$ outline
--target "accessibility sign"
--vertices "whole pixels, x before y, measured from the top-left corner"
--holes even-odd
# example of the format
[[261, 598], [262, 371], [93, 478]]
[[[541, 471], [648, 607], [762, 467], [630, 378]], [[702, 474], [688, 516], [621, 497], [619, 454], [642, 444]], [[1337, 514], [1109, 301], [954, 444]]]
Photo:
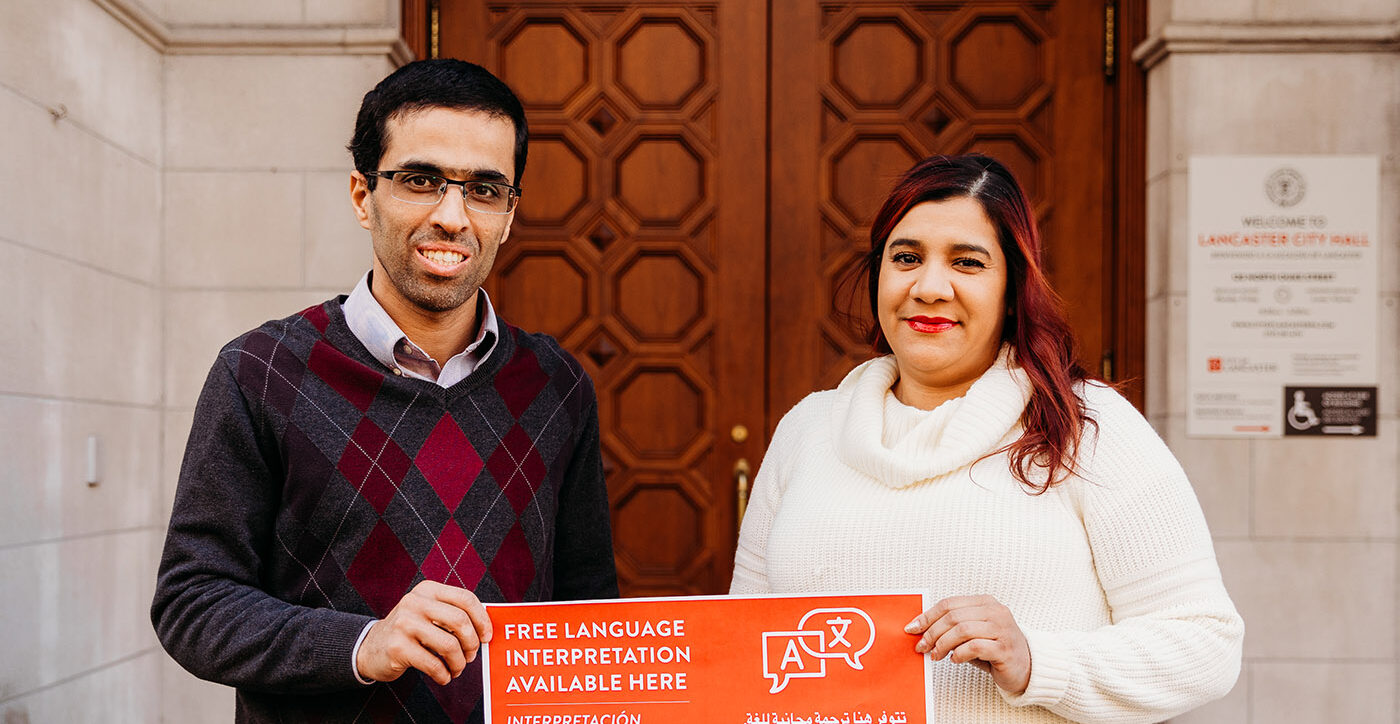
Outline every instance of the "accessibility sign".
[[1282, 428], [1284, 435], [1376, 437], [1377, 387], [1284, 387], [1284, 419]]

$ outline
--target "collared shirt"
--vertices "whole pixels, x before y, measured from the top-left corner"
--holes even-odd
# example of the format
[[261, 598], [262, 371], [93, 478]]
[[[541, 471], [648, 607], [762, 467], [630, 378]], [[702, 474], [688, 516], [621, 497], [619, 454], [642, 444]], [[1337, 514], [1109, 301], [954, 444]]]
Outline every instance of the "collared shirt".
[[443, 387], [449, 387], [465, 378], [489, 357], [499, 336], [499, 328], [493, 307], [484, 289], [480, 291], [477, 303], [478, 332], [474, 340], [461, 352], [440, 364], [407, 337], [370, 291], [371, 272], [366, 272], [342, 305], [346, 322], [352, 332], [376, 359], [396, 374], [431, 381]]
[[[376, 359], [396, 374], [431, 381], [443, 387], [449, 387], [467, 376], [486, 360], [494, 348], [500, 330], [486, 290], [480, 290], [477, 309], [479, 328], [476, 338], [464, 350], [440, 365], [405, 335], [370, 291], [371, 270], [363, 276], [342, 305], [347, 325], [355, 336]], [[365, 624], [351, 652], [351, 671], [361, 684], [373, 684], [361, 676], [356, 665], [358, 652], [365, 637], [376, 620]]]

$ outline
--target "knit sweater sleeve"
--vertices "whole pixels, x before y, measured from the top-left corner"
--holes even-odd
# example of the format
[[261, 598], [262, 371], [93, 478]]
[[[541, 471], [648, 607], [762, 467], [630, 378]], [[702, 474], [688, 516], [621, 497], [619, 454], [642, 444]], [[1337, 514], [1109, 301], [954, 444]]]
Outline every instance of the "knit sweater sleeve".
[[788, 481], [789, 463], [801, 454], [800, 447], [804, 438], [803, 431], [807, 429], [816, 414], [818, 396], [821, 392], [806, 398], [786, 414], [779, 423], [770, 442], [753, 484], [737, 542], [735, 564], [730, 590], [730, 594], [759, 594], [771, 592], [767, 576], [767, 548], [773, 522], [779, 510]]
[[595, 394], [590, 379], [579, 369], [578, 374], [583, 375], [579, 390], [586, 398], [581, 424], [582, 428], [560, 489], [555, 535], [553, 597], [558, 600], [599, 599], [616, 598], [619, 594], [610, 528], [610, 511], [599, 446], [599, 427]]
[[162, 645], [178, 663], [201, 678], [244, 689], [283, 694], [310, 694], [359, 686], [351, 669], [352, 648], [370, 616], [293, 605], [268, 594], [259, 586], [272, 546], [279, 545], [274, 530], [281, 485], [275, 444], [260, 433], [227, 357], [232, 344], [213, 366], [200, 396], [181, 470], [152, 607], [152, 620]]
[[1028, 688], [1019, 696], [1002, 695], [1013, 705], [1037, 705], [1077, 722], [1159, 722], [1224, 695], [1232, 688], [1240, 672], [1244, 626], [1223, 585], [1204, 517], [1182, 468], [1159, 437], [1129, 403], [1111, 390], [1090, 384], [1084, 389], [1098, 432], [1091, 427], [1080, 450], [1081, 479], [1069, 481], [1082, 516], [1098, 576], [1111, 611], [1112, 624], [1090, 631], [1025, 631], [1031, 649], [1032, 671]]

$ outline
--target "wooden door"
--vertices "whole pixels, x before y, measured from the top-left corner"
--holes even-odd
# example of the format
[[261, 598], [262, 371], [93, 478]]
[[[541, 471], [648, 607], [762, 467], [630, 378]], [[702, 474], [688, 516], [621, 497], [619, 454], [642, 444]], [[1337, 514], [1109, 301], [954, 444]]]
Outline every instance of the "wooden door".
[[[551, 333], [580, 358], [597, 384], [619, 572], [624, 595], [719, 593], [727, 589], [736, 532], [734, 465], [741, 458], [757, 468], [773, 425], [792, 404], [810, 391], [832, 386], [870, 351], [840, 315], [850, 300], [838, 291], [840, 277], [866, 246], [870, 218], [897, 175], [923, 155], [981, 150], [1004, 160], [1029, 190], [1046, 236], [1049, 276], [1064, 296], [1091, 370], [1115, 343], [1115, 301], [1124, 298], [1121, 256], [1109, 241], [1113, 115], [1103, 71], [1104, 4], [1093, 0], [946, 0], [915, 3], [795, 0], [623, 1], [592, 5], [556, 1], [405, 0], [436, 32], [408, 32], [421, 53], [474, 60], [500, 74], [521, 96], [531, 122], [530, 156], [516, 225], [487, 287], [504, 315], [521, 326]], [[866, 315], [857, 289], [851, 313]]]
[[846, 274], [868, 248], [869, 223], [898, 175], [920, 158], [935, 153], [986, 152], [1005, 163], [1029, 192], [1044, 236], [1050, 281], [1065, 298], [1086, 366], [1096, 371], [1104, 348], [1112, 259], [1105, 230], [1109, 215], [1105, 170], [1111, 156], [1105, 132], [1105, 88], [1103, 68], [1103, 4], [1079, 0], [1016, 2], [811, 2], [807, 0], [773, 0], [773, 23], [786, 31], [772, 35], [772, 112], [770, 246], [770, 343], [774, 350], [769, 369], [770, 423], [810, 390], [833, 387], [852, 366], [872, 356], [860, 333], [869, 320], [867, 294], [846, 284]]
[[[585, 6], [574, 2], [440, 3], [440, 55], [478, 61], [509, 82], [526, 107], [532, 139], [512, 238], [503, 246], [487, 288], [503, 316], [526, 329], [549, 332], [580, 359], [596, 384], [620, 582], [624, 595], [696, 594], [726, 591], [732, 566], [736, 519], [733, 468], [744, 457], [756, 467], [764, 445], [765, 96], [766, 10], [747, 0], [681, 4], [662, 1]], [[734, 436], [736, 425], [754, 433]]]

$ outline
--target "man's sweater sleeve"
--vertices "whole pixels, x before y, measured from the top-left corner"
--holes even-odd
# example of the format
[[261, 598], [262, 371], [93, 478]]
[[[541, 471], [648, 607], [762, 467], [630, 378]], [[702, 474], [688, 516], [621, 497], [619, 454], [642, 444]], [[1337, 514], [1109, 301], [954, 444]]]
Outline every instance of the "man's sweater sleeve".
[[351, 667], [352, 648], [370, 616], [293, 605], [268, 594], [261, 586], [271, 548], [281, 544], [274, 533], [283, 477], [276, 444], [261, 432], [228, 359], [239, 351], [231, 344], [214, 364], [199, 399], [179, 479], [152, 607], [152, 620], [161, 643], [177, 662], [201, 678], [245, 689], [286, 694], [316, 693], [358, 686]]
[[591, 380], [580, 370], [583, 377], [575, 393], [584, 395], [581, 428], [559, 495], [554, 545], [553, 581], [553, 599], [558, 600], [601, 599], [615, 598], [619, 595], [610, 525], [610, 507], [601, 461], [599, 428], [596, 399]]
[[1031, 649], [1032, 671], [1028, 689], [1019, 696], [1002, 695], [1013, 705], [1039, 705], [1074, 722], [1159, 722], [1226, 694], [1234, 684], [1240, 671], [1244, 625], [1223, 585], [1206, 522], [1183, 470], [1159, 437], [1128, 402], [1105, 388], [1090, 388], [1088, 397], [1096, 406], [1097, 432], [1088, 433], [1079, 455], [1084, 479], [1073, 481], [1098, 574], [1114, 623], [1092, 631], [1025, 631]]

